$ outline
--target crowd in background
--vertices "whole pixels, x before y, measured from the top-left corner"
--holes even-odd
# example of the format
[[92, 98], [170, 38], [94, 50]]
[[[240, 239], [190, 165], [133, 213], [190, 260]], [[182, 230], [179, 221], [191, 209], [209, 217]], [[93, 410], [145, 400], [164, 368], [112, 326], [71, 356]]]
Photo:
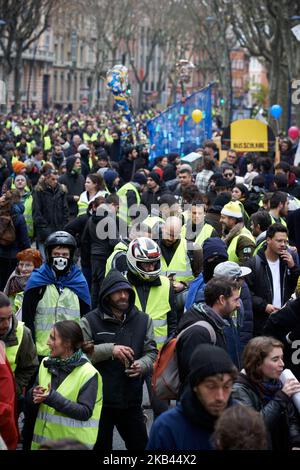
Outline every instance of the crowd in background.
[[[300, 166], [294, 164], [299, 142], [280, 136], [280, 159], [276, 161], [273, 153], [239, 153], [230, 148], [223, 160], [215, 140], [208, 140], [195, 152], [200, 154], [196, 167], [183, 162], [181, 156], [175, 153], [159, 156], [152, 162], [146, 123], [155, 114], [150, 110], [129, 123], [116, 113], [30, 113], [0, 117], [0, 339], [5, 345], [4, 360], [0, 362], [0, 433], [8, 449], [16, 449], [20, 437], [15, 418], [22, 412], [25, 416], [22, 440], [24, 449], [36, 449], [57, 437], [76, 439], [89, 448], [108, 450], [112, 448], [113, 430], [116, 426], [128, 450], [187, 450], [245, 448], [300, 449], [300, 417], [292, 399], [300, 390], [299, 364], [293, 359], [294, 343], [300, 339], [299, 304], [300, 290]], [[177, 353], [180, 382], [176, 407], [158, 395], [151, 385], [153, 365], [164, 344], [178, 334]], [[145, 381], [155, 419], [149, 438], [142, 406]], [[295, 376], [283, 383], [280, 378], [285, 364]]]

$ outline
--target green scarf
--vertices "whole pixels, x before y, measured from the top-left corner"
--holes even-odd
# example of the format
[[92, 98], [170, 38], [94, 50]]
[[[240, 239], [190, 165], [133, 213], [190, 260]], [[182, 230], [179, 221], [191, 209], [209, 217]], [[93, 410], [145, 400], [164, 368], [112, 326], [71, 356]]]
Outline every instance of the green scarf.
[[58, 367], [63, 367], [67, 365], [71, 365], [77, 363], [81, 358], [83, 354], [82, 350], [80, 349], [74, 353], [73, 354], [73, 355], [65, 359], [63, 359], [55, 357], [48, 357], [46, 363], [47, 361], [47, 367], [55, 366]]

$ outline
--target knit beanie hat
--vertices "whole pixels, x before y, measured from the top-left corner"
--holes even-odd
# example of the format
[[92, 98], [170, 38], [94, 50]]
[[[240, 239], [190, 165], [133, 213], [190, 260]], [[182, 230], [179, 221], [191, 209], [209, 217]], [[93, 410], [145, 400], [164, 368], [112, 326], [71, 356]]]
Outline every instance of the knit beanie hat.
[[143, 185], [147, 183], [147, 179], [145, 175], [142, 173], [135, 173], [135, 175], [133, 177], [132, 181], [137, 183]]
[[108, 185], [112, 185], [114, 180], [118, 177], [118, 173], [116, 171], [109, 169], [106, 170], [108, 171], [105, 171], [103, 176], [105, 181]]
[[148, 174], [148, 178], [150, 178], [154, 180], [157, 185], [160, 185], [162, 181], [161, 180], [160, 176], [157, 172], [153, 171]]
[[230, 357], [226, 351], [220, 347], [209, 344], [201, 344], [196, 348], [191, 357], [189, 364], [190, 369], [189, 378], [191, 387], [196, 386], [206, 378], [218, 374], [233, 373], [236, 369]]
[[224, 241], [217, 237], [211, 237], [207, 239], [206, 239], [203, 244], [203, 261], [205, 261], [210, 258], [212, 258], [216, 256], [223, 257], [226, 261], [228, 258], [228, 256], [226, 244]]
[[238, 219], [243, 219], [243, 216], [240, 204], [239, 203], [235, 201], [232, 201], [225, 205], [221, 211], [221, 214], [227, 216], [232, 217]]

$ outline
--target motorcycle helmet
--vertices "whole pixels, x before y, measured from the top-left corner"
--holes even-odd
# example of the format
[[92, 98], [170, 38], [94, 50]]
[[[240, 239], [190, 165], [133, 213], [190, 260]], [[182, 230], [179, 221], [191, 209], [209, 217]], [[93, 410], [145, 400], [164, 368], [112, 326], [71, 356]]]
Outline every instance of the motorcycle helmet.
[[[152, 281], [156, 279], [160, 274], [161, 270], [161, 252], [159, 247], [157, 243], [151, 239], [145, 237], [141, 237], [135, 239], [130, 242], [127, 253], [127, 262], [129, 270], [135, 275], [146, 281]], [[154, 271], [147, 271], [140, 265], [144, 263], [155, 263], [155, 267]]]

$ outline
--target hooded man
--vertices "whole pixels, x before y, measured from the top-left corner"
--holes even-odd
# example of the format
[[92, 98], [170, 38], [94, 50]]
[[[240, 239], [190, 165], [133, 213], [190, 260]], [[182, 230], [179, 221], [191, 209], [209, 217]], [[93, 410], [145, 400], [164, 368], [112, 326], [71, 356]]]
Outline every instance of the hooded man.
[[146, 450], [165, 451], [171, 451], [184, 450], [188, 451], [203, 450], [213, 450], [211, 438], [217, 420], [228, 407], [232, 405], [230, 397], [233, 383], [237, 375], [237, 371], [228, 354], [221, 348], [207, 344], [202, 344], [196, 348], [190, 359], [189, 366], [190, 373], [188, 383], [180, 401], [175, 407], [165, 412], [156, 419], [152, 427], [148, 444]]
[[153, 364], [157, 355], [157, 351], [154, 338], [153, 323], [150, 317], [135, 307], [135, 292], [125, 277], [115, 270], [111, 270], [104, 280], [100, 291], [98, 307], [86, 315], [81, 321], [85, 341], [91, 341], [90, 346], [91, 359], [94, 365], [101, 375], [103, 382], [103, 405], [99, 427], [98, 439], [95, 446], [95, 450], [108, 451], [112, 449], [113, 431], [115, 425], [124, 440], [127, 450], [144, 450], [147, 442], [147, 432], [141, 407], [143, 394], [143, 376], [152, 371]]
[[73, 236], [61, 230], [50, 235], [45, 242], [46, 262], [38, 269], [34, 270], [26, 286], [22, 308], [22, 317], [25, 324], [31, 331], [36, 344], [38, 356], [43, 357], [49, 355], [49, 349], [47, 345], [47, 341], [53, 324], [57, 321], [64, 320], [72, 320], [79, 321], [80, 317], [89, 311], [91, 303], [89, 291], [86, 280], [80, 270], [75, 264], [73, 259], [75, 250], [77, 246], [76, 242]]
[[68, 191], [66, 196], [69, 212], [69, 221], [77, 216], [78, 212], [78, 201], [81, 193], [85, 191], [85, 179], [81, 172], [81, 159], [79, 154], [68, 157], [66, 161], [66, 173], [60, 176], [58, 182], [65, 185]]

